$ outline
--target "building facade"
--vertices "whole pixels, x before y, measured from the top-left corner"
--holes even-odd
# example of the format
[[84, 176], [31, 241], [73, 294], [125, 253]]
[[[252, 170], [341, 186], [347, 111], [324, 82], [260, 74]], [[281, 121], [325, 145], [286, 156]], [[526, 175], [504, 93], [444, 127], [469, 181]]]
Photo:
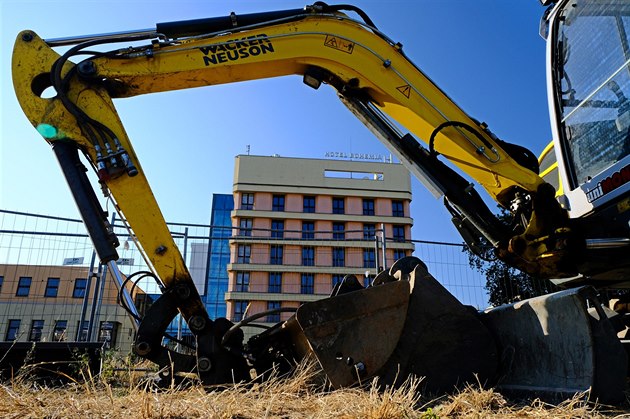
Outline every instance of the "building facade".
[[232, 230], [231, 213], [234, 208], [234, 200], [232, 194], [218, 194], [214, 193], [212, 201], [211, 220], [209, 250], [208, 254], [207, 265], [206, 285], [204, 290], [200, 290], [202, 293], [205, 306], [211, 319], [215, 319], [221, 317], [226, 317], [226, 311], [225, 294], [228, 289], [228, 279], [227, 266], [230, 261], [230, 248], [229, 241], [232, 234]]
[[[87, 267], [74, 266], [18, 265], [0, 264], [0, 324], [5, 325], [0, 336], [1, 341], [100, 341], [110, 348], [130, 352], [135, 330], [125, 310], [117, 304], [117, 290], [114, 284], [114, 279], [108, 275], [105, 281], [99, 281], [97, 275], [90, 277]], [[95, 294], [101, 304], [93, 303]]]
[[[235, 208], [232, 214], [233, 236], [230, 241], [231, 262], [228, 266], [229, 287], [225, 295], [228, 318], [237, 322], [245, 316], [280, 308], [297, 308], [301, 303], [320, 299], [329, 295], [334, 285], [350, 274], [368, 280], [400, 258], [412, 254], [414, 247], [410, 240], [412, 223], [410, 215], [411, 185], [409, 172], [401, 164], [241, 155], [236, 157], [233, 189]], [[261, 320], [272, 323], [288, 318], [291, 313], [274, 313]]]

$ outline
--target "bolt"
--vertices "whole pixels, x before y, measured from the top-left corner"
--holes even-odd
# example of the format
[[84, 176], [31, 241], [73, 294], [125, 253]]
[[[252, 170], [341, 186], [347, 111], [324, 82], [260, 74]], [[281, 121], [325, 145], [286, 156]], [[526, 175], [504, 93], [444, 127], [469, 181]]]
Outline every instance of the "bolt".
[[180, 300], [184, 300], [190, 297], [190, 289], [188, 286], [184, 285], [180, 285], [175, 288], [175, 292], [177, 296]]
[[359, 362], [355, 364], [354, 365], [355, 371], [356, 371], [358, 376], [360, 377], [365, 375], [367, 373], [365, 364], [363, 362]]
[[351, 366], [354, 362], [352, 357], [347, 357], [345, 361], [347, 365]]
[[510, 239], [508, 246], [508, 250], [513, 253], [520, 255], [524, 253], [527, 247], [527, 243], [525, 239], [523, 237], [517, 236]]
[[161, 245], [155, 249], [155, 253], [158, 255], [162, 255], [167, 251], [167, 247], [163, 245]]
[[95, 75], [97, 71], [96, 66], [93, 61], [89, 60], [88, 61], [84, 61], [78, 64], [77, 68], [80, 74], [84, 76], [91, 76]]
[[140, 355], [141, 356], [145, 356], [151, 352], [151, 347], [149, 343], [144, 341], [136, 344], [134, 349], [135, 349], [136, 354]]
[[197, 362], [197, 366], [199, 371], [202, 372], [206, 372], [210, 370], [212, 364], [211, 363], [210, 359], [206, 357], [200, 357]]
[[383, 66], [386, 68], [389, 68], [391, 65], [391, 60], [387, 59], [383, 62]]
[[197, 315], [192, 317], [191, 317], [188, 323], [190, 328], [193, 332], [199, 332], [201, 331], [205, 328], [206, 324], [206, 319], [201, 316]]
[[32, 32], [27, 32], [23, 34], [22, 35], [22, 40], [26, 42], [29, 42], [33, 40], [33, 36]]

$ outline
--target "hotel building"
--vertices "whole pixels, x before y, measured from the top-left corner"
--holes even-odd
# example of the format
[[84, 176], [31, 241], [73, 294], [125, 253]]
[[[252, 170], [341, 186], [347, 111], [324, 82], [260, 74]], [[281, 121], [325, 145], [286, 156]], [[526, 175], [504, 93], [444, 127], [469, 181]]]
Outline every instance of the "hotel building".
[[[334, 285], [350, 274], [367, 283], [381, 269], [389, 267], [396, 259], [412, 254], [414, 247], [410, 240], [412, 221], [410, 215], [411, 185], [409, 172], [401, 164], [359, 161], [293, 158], [240, 155], [235, 158], [233, 195], [235, 208], [232, 212], [233, 235], [230, 241], [230, 262], [228, 266], [227, 317], [236, 322], [245, 316], [279, 308], [297, 307], [302, 303], [323, 298], [329, 295]], [[287, 319], [291, 313], [274, 313], [261, 320], [271, 323]]]

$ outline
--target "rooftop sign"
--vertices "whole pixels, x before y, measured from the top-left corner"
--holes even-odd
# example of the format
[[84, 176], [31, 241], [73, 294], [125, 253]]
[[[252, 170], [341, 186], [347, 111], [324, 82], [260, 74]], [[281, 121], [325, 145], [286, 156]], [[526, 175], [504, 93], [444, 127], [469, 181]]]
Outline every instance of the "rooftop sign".
[[387, 156], [381, 154], [365, 153], [349, 153], [337, 151], [330, 151], [325, 153], [325, 157], [328, 158], [351, 159], [362, 160], [369, 160], [387, 162], [388, 160]]

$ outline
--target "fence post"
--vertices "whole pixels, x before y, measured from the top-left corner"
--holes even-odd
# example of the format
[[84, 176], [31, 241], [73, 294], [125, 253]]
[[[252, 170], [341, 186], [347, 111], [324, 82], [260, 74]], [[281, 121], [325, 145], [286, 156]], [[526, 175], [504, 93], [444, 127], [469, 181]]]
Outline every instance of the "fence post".
[[[94, 274], [94, 267], [96, 256], [96, 251], [94, 250], [92, 254], [90, 265], [88, 273], [86, 280], [86, 285], [84, 293], [79, 324], [76, 335], [76, 342], [81, 341], [81, 333], [83, 329], [83, 326], [87, 312], [88, 300], [91, 287], [91, 281]], [[89, 341], [89, 333], [91, 325], [88, 325], [88, 331], [86, 337], [86, 341]]]
[[381, 223], [381, 230], [382, 250], [382, 268], [383, 270], [387, 269], [386, 247], [386, 242], [385, 227], [384, 223]]
[[[176, 345], [176, 351], [180, 351], [181, 347], [180, 343], [182, 339], [183, 319], [181, 313], [178, 316], [178, 321], [177, 338], [179, 342]], [[185, 226], [184, 237], [184, 241], [183, 258], [185, 263], [187, 263], [187, 252], [188, 236], [189, 228]]]

